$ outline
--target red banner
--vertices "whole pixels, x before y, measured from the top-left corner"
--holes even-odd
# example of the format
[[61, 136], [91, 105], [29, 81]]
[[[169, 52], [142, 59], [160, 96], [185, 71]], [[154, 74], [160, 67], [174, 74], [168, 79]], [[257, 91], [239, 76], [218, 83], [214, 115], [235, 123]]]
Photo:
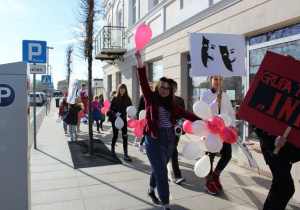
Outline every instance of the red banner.
[[300, 148], [300, 62], [292, 58], [276, 54], [268, 51], [265, 56], [255, 77], [238, 111], [237, 116], [238, 117], [260, 128], [273, 135], [282, 136], [288, 125], [292, 128], [287, 137], [287, 141]]

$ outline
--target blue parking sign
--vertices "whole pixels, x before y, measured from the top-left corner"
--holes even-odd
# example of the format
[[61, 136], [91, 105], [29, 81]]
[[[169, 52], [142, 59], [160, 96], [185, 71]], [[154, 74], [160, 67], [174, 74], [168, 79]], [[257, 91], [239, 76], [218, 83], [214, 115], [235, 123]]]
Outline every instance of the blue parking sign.
[[46, 41], [39, 41], [27, 40], [23, 40], [23, 61], [27, 61], [29, 63], [46, 63], [47, 61], [46, 59], [47, 45]]

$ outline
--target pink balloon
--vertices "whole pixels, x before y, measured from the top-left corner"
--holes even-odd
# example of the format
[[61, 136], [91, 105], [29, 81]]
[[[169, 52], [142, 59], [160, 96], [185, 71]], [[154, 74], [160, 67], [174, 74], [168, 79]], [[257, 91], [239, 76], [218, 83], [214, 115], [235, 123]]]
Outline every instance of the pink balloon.
[[82, 118], [86, 115], [82, 112], [79, 112], [78, 115], [79, 118]]
[[152, 35], [152, 31], [150, 27], [147, 25], [143, 24], [139, 26], [138, 26], [135, 33], [135, 40], [136, 48], [137, 50], [141, 50], [142, 48], [148, 44], [151, 39]]
[[238, 137], [237, 132], [232, 128], [228, 127], [224, 127], [219, 134], [222, 140], [227, 143], [231, 144], [237, 141]]
[[140, 120], [140, 125], [144, 128], [146, 124], [146, 119], [145, 118]]
[[194, 134], [192, 131], [192, 123], [194, 123], [188, 120], [184, 120], [186, 121], [183, 123], [183, 129], [186, 133], [190, 134]]
[[223, 119], [217, 116], [215, 116], [210, 118], [209, 118], [207, 123], [208, 127], [212, 133], [218, 133], [225, 127]]
[[101, 108], [101, 113], [104, 114], [109, 110], [109, 108], [105, 106], [106, 107]]
[[138, 121], [134, 119], [132, 119], [127, 122], [127, 126], [130, 128], [134, 128], [138, 125]]
[[109, 100], [105, 100], [104, 102], [104, 106], [108, 108], [110, 107], [110, 101]]
[[143, 128], [139, 125], [137, 125], [134, 130], [134, 135], [139, 138], [142, 137], [143, 133]]

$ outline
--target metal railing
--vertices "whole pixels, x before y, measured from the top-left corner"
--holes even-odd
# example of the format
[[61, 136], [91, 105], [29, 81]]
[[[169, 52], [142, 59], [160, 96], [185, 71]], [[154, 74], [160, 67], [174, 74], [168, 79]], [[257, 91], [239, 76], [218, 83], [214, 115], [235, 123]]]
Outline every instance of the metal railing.
[[106, 50], [115, 50], [117, 53], [118, 49], [122, 50], [126, 50], [125, 37], [125, 27], [111, 26], [104, 26], [99, 33], [95, 38], [94, 43], [95, 41], [95, 54], [96, 56], [100, 53], [104, 52]]

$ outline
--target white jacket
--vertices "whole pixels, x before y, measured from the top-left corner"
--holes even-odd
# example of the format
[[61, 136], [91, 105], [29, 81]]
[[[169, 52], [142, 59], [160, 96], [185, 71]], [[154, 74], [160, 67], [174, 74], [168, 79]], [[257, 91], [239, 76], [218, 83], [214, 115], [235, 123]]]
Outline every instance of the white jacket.
[[[200, 101], [202, 101], [208, 104], [211, 109], [213, 117], [214, 116], [220, 115], [219, 114], [218, 102], [216, 100], [217, 93], [215, 90], [214, 94], [211, 89], [210, 89], [203, 92], [200, 98]], [[232, 119], [231, 127], [235, 127], [235, 117], [231, 102], [229, 97], [226, 93], [222, 91], [221, 111], [221, 114], [227, 112]]]

